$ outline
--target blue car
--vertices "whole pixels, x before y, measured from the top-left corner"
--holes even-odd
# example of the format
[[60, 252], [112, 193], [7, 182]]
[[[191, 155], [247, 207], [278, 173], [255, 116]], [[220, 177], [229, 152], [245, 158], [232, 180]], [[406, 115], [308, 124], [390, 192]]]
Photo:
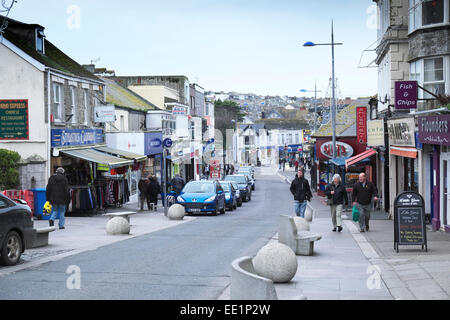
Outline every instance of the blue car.
[[225, 193], [225, 197], [226, 207], [231, 211], [237, 209], [237, 195], [236, 190], [232, 183], [232, 182], [221, 181], [220, 184], [223, 189]]
[[187, 183], [177, 198], [177, 204], [183, 205], [187, 214], [210, 213], [217, 215], [219, 212], [224, 215], [226, 208], [225, 197], [225, 193], [219, 182], [215, 181], [192, 181]]

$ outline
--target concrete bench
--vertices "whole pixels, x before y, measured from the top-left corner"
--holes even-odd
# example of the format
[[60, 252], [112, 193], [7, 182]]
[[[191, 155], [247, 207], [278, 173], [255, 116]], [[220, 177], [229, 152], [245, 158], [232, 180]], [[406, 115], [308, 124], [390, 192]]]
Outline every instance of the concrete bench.
[[107, 216], [111, 219], [115, 217], [121, 217], [125, 218], [129, 223], [130, 221], [130, 216], [136, 214], [136, 212], [115, 212], [113, 213], [103, 214], [103, 216]]
[[312, 222], [314, 217], [315, 217], [315, 210], [308, 202], [306, 207], [305, 214], [305, 218], [308, 222]]
[[33, 246], [31, 247], [36, 248], [43, 247], [48, 245], [49, 233], [55, 231], [56, 229], [56, 227], [48, 227], [44, 228], [36, 229], [36, 238], [34, 239]]
[[[269, 279], [257, 275], [254, 269], [251, 257], [246, 256], [235, 260], [232, 263], [232, 270], [231, 281], [230, 296], [231, 300], [278, 300], [278, 298], [273, 281]], [[302, 296], [291, 297], [292, 300], [306, 300], [306, 297]]]
[[323, 236], [307, 231], [298, 231], [292, 216], [281, 215], [280, 218], [278, 239], [280, 243], [282, 243], [288, 246], [298, 255], [302, 255], [309, 256], [313, 255], [314, 247], [314, 242], [320, 240]]

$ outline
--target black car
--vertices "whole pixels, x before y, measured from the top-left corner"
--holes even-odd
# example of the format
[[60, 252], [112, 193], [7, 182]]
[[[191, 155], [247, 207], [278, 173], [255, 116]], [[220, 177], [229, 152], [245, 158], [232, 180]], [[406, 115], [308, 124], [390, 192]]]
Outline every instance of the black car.
[[233, 181], [237, 183], [239, 188], [240, 194], [243, 201], [246, 202], [251, 201], [251, 182], [247, 176], [245, 175], [229, 175], [225, 177], [224, 181]]
[[33, 227], [33, 223], [31, 210], [24, 200], [17, 200], [13, 201], [0, 193], [0, 264], [8, 266], [16, 265], [25, 249], [30, 249], [33, 245], [34, 240], [36, 236], [36, 231]]

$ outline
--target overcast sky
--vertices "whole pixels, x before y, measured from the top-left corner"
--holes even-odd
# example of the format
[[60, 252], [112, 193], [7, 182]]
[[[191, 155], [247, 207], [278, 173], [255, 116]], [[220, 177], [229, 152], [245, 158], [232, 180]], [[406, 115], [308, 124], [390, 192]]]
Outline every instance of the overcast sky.
[[[115, 70], [117, 75], [187, 75], [192, 82], [197, 82], [207, 90], [277, 95], [303, 96], [299, 89], [314, 89], [315, 80], [319, 89], [326, 93], [331, 76], [331, 47], [325, 46], [306, 48], [301, 45], [307, 41], [322, 43], [331, 42], [331, 19], [335, 22], [335, 40], [345, 44], [336, 48], [336, 75], [342, 98], [348, 95], [352, 97], [374, 95], [377, 91], [377, 69], [359, 69], [358, 65], [362, 52], [376, 41], [375, 12], [369, 8], [374, 5], [372, 0], [146, 0], [130, 0], [126, 1], [110, 0], [18, 0], [9, 17], [28, 23], [35, 23], [45, 26], [46, 38], [82, 65], [99, 58], [96, 66]], [[370, 56], [365, 56], [364, 61], [370, 62]]]

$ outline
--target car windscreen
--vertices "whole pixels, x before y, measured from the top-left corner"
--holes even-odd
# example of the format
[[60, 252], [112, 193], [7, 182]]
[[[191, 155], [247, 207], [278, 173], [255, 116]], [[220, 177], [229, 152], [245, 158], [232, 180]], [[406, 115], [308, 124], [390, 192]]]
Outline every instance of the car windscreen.
[[225, 192], [230, 192], [231, 190], [231, 185], [228, 183], [221, 183], [221, 186]]
[[234, 181], [241, 184], [247, 184], [247, 181], [245, 177], [243, 176], [227, 176], [225, 179], [225, 181], [230, 181], [228, 180]]
[[189, 183], [184, 187], [183, 192], [188, 193], [213, 193], [215, 192], [215, 188], [213, 183], [212, 183], [193, 182]]

